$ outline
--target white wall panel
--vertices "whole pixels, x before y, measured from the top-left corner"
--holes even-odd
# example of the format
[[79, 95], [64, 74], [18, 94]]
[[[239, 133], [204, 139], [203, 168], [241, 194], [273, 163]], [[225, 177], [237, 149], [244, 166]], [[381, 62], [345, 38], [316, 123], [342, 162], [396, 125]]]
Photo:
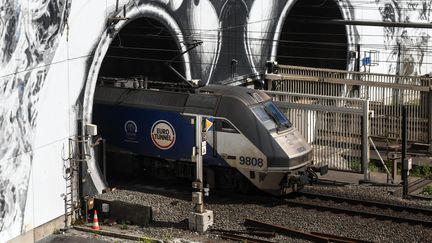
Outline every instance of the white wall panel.
[[34, 226], [36, 227], [58, 217], [64, 213], [64, 201], [61, 194], [65, 193], [65, 181], [63, 177], [63, 169], [62, 152], [63, 150], [67, 151], [67, 140], [64, 140], [39, 148], [35, 154], [33, 172], [33, 179], [34, 187], [33, 185], [34, 197], [33, 201], [34, 215]]

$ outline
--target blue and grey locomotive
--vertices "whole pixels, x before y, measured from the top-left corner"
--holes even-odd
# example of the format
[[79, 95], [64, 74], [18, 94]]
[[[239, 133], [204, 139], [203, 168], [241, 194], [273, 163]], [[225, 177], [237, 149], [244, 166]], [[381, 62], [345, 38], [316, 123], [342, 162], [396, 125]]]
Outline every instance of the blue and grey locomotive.
[[289, 193], [299, 185], [307, 183], [310, 178], [310, 167], [312, 163], [312, 148], [292, 125], [282, 112], [278, 109], [267, 94], [262, 91], [242, 87], [209, 85], [196, 89], [192, 92], [177, 92], [135, 88], [128, 88], [101, 86], [97, 87], [94, 100], [93, 122], [98, 125], [100, 132], [111, 146], [118, 150], [153, 159], [148, 159], [142, 162], [144, 168], [154, 171], [160, 171], [158, 167], [170, 168], [173, 175], [180, 177], [193, 177], [192, 149], [195, 144], [195, 133], [194, 126], [191, 122], [196, 114], [204, 116], [207, 146], [204, 161], [207, 181], [210, 185], [232, 186], [244, 191], [251, 184], [263, 191], [278, 195]]

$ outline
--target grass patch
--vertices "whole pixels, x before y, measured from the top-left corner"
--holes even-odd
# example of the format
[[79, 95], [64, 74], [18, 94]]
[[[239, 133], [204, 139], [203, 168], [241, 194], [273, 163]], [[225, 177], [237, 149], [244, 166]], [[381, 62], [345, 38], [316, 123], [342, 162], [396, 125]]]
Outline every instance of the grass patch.
[[[352, 161], [351, 160], [350, 167], [352, 170], [360, 172], [362, 167], [362, 162], [359, 160], [356, 159]], [[375, 162], [374, 161], [370, 161], [368, 164], [368, 170], [371, 172], [375, 172], [379, 170], [379, 169]]]
[[423, 188], [423, 192], [421, 193], [428, 195], [428, 196], [432, 196], [432, 185], [429, 185]]
[[411, 176], [418, 177], [432, 178], [432, 169], [427, 165], [423, 165], [419, 166], [414, 166], [410, 173]]
[[128, 228], [127, 222], [126, 221], [122, 221], [121, 226], [120, 224], [120, 229], [123, 230], [127, 230]]
[[351, 168], [353, 170], [357, 171], [361, 171], [361, 164], [360, 160], [354, 159], [356, 160], [351, 161], [350, 169]]

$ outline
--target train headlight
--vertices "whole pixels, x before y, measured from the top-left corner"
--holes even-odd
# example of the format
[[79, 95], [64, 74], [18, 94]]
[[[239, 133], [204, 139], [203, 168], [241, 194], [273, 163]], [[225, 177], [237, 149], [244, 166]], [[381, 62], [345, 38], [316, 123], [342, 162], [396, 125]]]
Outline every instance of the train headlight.
[[290, 166], [301, 164], [308, 161], [312, 160], [312, 154], [313, 156], [312, 152], [310, 152], [304, 155], [292, 158], [290, 158]]

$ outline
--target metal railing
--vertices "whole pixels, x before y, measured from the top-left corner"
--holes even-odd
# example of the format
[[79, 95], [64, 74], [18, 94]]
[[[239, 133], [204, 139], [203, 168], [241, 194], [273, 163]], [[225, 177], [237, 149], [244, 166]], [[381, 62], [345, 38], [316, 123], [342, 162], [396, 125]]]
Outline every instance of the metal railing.
[[[290, 92], [266, 91], [273, 99], [276, 104], [286, 115], [294, 125], [313, 147], [314, 151], [314, 163], [318, 165], [328, 165], [330, 169], [346, 170], [360, 172], [362, 168], [367, 168], [367, 162], [369, 161], [368, 124], [368, 101], [363, 99], [292, 93]], [[367, 171], [362, 170], [367, 175]]]
[[270, 90], [308, 94], [367, 99], [370, 101], [368, 109], [372, 112], [370, 128], [370, 134], [374, 139], [386, 141], [389, 143], [399, 143], [401, 136], [401, 109], [402, 105], [406, 105], [408, 112], [408, 138], [409, 142], [417, 142], [430, 144], [432, 140], [432, 93], [431, 91], [432, 81], [431, 77], [389, 75], [358, 72], [352, 72], [340, 70], [313, 68], [283, 65], [278, 65], [278, 74], [266, 74], [265, 78], [269, 81], [268, 85]]

